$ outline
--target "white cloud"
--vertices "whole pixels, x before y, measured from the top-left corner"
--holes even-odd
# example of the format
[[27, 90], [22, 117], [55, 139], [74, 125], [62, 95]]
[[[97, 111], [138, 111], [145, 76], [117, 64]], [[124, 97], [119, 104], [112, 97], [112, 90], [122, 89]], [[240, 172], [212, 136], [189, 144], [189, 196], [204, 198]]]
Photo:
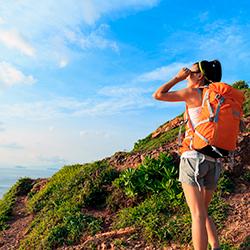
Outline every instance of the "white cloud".
[[51, 164], [65, 164], [66, 162], [67, 161], [63, 158], [59, 156], [49, 156], [39, 155], [36, 157], [37, 159], [40, 163]]
[[92, 139], [95, 137], [100, 138], [110, 138], [111, 136], [110, 134], [104, 131], [95, 131], [85, 130], [81, 130], [79, 134], [80, 134], [80, 137], [86, 138], [88, 137]]
[[83, 32], [78, 30], [74, 31], [70, 30], [66, 30], [64, 34], [66, 39], [70, 42], [78, 45], [82, 50], [98, 48], [99, 49], [111, 49], [117, 52], [119, 51], [119, 47], [117, 43], [114, 41], [104, 38], [106, 32], [109, 28], [109, 26], [105, 24], [102, 24], [93, 30], [88, 33], [84, 34]]
[[14, 142], [10, 143], [2, 143], [0, 144], [0, 148], [1, 148], [11, 149], [12, 151], [12, 149], [17, 150], [25, 148], [23, 146], [18, 144]]
[[203, 12], [201, 12], [198, 16], [198, 18], [200, 22], [204, 22], [208, 20], [209, 16], [209, 12], [207, 11]]
[[[102, 17], [107, 16], [116, 15], [120, 12], [150, 8], [156, 5], [160, 1], [156, 0], [129, 0], [125, 1], [113, 0], [108, 1], [98, 0], [86, 0], [82, 1], [76, 0], [62, 0], [59, 5], [57, 1], [33, 1], [29, 0], [21, 1], [10, 0], [1, 5], [0, 15], [5, 24], [5, 31], [1, 30], [0, 41], [10, 48], [20, 51], [27, 56], [35, 56], [39, 63], [50, 62], [54, 63], [60, 67], [65, 67], [67, 63], [57, 56], [64, 54], [65, 51], [72, 58], [77, 55], [74, 54], [75, 50], [84, 49], [110, 49], [118, 53], [119, 49], [117, 42], [109, 39], [102, 25], [96, 29], [95, 25]], [[54, 41], [55, 37], [60, 40], [60, 44]], [[35, 44], [35, 49], [32, 45], [30, 44]]]
[[24, 75], [21, 71], [15, 68], [15, 67], [8, 63], [3, 61], [4, 62], [0, 62], [0, 83], [1, 83], [6, 86], [11, 86], [19, 84], [28, 84], [30, 85], [35, 83], [36, 81], [32, 75], [27, 75], [29, 76]]
[[[87, 117], [102, 116], [119, 114], [126, 111], [131, 111], [154, 106], [151, 99], [138, 95], [131, 95], [129, 96], [117, 97], [101, 100], [90, 99], [87, 101], [81, 101], [64, 98], [66, 99], [62, 100], [63, 99], [56, 100], [27, 103], [21, 103], [9, 105], [7, 104], [0, 105], [0, 113], [1, 117], [10, 118], [19, 118], [31, 120], [45, 120], [66, 117]], [[64, 105], [68, 102], [67, 106]]]
[[[213, 56], [217, 54], [219, 56], [224, 58], [232, 63], [234, 61], [244, 60], [246, 59], [248, 60], [250, 55], [249, 50], [250, 46], [249, 39], [245, 36], [245, 32], [240, 26], [230, 25], [229, 26], [218, 23], [219, 24], [214, 23], [214, 25], [209, 25], [205, 28], [209, 30], [206, 36], [199, 40], [199, 49], [209, 56]], [[208, 48], [213, 48], [212, 51], [206, 49]], [[237, 60], [234, 59], [237, 58]]]
[[85, 22], [90, 25], [95, 23], [101, 16], [111, 12], [123, 10], [121, 9], [139, 9], [156, 6], [155, 5], [160, 1], [156, 0], [128, 0], [124, 1], [114, 0], [105, 1], [95, 0], [85, 0], [82, 2], [83, 6], [83, 17]]
[[64, 59], [61, 59], [59, 63], [59, 67], [62, 68], [66, 67], [68, 64], [68, 60], [66, 58], [62, 58]]
[[132, 96], [136, 96], [145, 94], [149, 93], [153, 91], [153, 88], [145, 87], [144, 88], [142, 87], [124, 86], [125, 87], [119, 86], [108, 86], [100, 89], [97, 93], [101, 95], [112, 97], [120, 97], [128, 95]]
[[55, 128], [54, 126], [50, 126], [49, 129], [50, 132], [52, 132], [56, 129]]
[[3, 123], [1, 121], [0, 123], [0, 132], [5, 131], [5, 128]]
[[174, 63], [167, 66], [161, 67], [154, 70], [150, 72], [147, 72], [143, 74], [136, 78], [137, 81], [145, 82], [160, 81], [166, 81], [171, 78], [176, 74], [177, 74], [180, 69], [185, 66], [189, 66], [191, 63], [187, 62], [189, 63]]
[[35, 56], [35, 50], [28, 42], [24, 40], [18, 32], [14, 30], [0, 30], [0, 42], [1, 42], [6, 46], [9, 48], [13, 48], [18, 50], [22, 53], [28, 56], [33, 57]]
[[5, 24], [5, 20], [1, 17], [0, 18], [0, 25]]

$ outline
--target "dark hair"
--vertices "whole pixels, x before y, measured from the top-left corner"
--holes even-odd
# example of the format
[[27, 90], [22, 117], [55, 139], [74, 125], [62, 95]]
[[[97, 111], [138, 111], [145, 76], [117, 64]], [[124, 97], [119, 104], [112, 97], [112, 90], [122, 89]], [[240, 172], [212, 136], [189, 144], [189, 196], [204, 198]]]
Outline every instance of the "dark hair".
[[208, 61], [205, 60], [201, 61], [196, 63], [194, 63], [198, 65], [199, 69], [204, 76], [204, 80], [206, 86], [207, 85], [213, 82], [217, 82], [221, 81], [222, 75], [222, 69], [221, 64], [218, 60]]

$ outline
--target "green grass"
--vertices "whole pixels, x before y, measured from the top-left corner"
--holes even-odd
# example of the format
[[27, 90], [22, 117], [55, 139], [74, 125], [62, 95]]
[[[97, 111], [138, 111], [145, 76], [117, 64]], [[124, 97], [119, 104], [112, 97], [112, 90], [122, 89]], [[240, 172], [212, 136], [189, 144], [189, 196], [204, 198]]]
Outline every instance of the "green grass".
[[248, 235], [241, 244], [239, 249], [241, 250], [250, 249], [250, 235]]
[[[136, 227], [141, 234], [142, 238], [147, 242], [162, 243], [174, 239], [180, 241], [180, 234], [183, 241], [190, 240], [190, 216], [182, 211], [187, 211], [186, 203], [178, 201], [178, 207], [176, 202], [170, 201], [168, 197], [168, 193], [165, 191], [163, 191], [158, 194], [154, 194], [136, 206], [122, 209], [118, 212], [117, 216], [114, 221], [112, 226], [114, 229], [118, 228], [122, 228], [128, 226], [132, 226]], [[186, 234], [181, 233], [183, 230]]]
[[245, 101], [243, 106], [244, 116], [247, 117], [250, 115], [250, 90], [249, 88], [244, 90], [245, 97]]
[[28, 235], [21, 241], [20, 249], [53, 249], [64, 244], [70, 245], [78, 241], [83, 234], [92, 235], [101, 230], [103, 222], [102, 220], [83, 213], [83, 208], [89, 208], [102, 209], [105, 205], [108, 192], [107, 188], [117, 176], [117, 172], [104, 161], [98, 161], [93, 163], [81, 165], [65, 166], [58, 172], [52, 176], [50, 180], [42, 190], [32, 196], [28, 202], [28, 210], [36, 215], [29, 228]]
[[[152, 138], [152, 134], [148, 135], [147, 137], [143, 139], [139, 139], [134, 145], [132, 152], [142, 152], [155, 149], [160, 147], [161, 146], [166, 144], [167, 143], [172, 141], [177, 138], [179, 131], [179, 127], [175, 127], [177, 128], [170, 129], [169, 131], [162, 133], [157, 137], [156, 138]], [[182, 132], [184, 132], [184, 126], [182, 129]]]
[[11, 219], [13, 210], [17, 197], [18, 196], [26, 195], [31, 189], [33, 185], [33, 181], [29, 178], [20, 178], [10, 189], [3, 197], [0, 201], [0, 231], [1, 231], [10, 227], [9, 226], [7, 222]]
[[[145, 160], [137, 169], [125, 170], [120, 174], [119, 178], [114, 180], [113, 185], [120, 190], [120, 197], [135, 198], [140, 197], [128, 207], [119, 207], [116, 217], [112, 225], [113, 229], [131, 226], [136, 227], [144, 240], [161, 246], [170, 241], [174, 241], [183, 244], [189, 243], [191, 239], [191, 218], [189, 210], [184, 199], [184, 195], [180, 186], [176, 179], [178, 175], [177, 167], [172, 164], [171, 159], [168, 154], [161, 153], [158, 159], [145, 158]], [[209, 208], [209, 213], [213, 218], [219, 229], [223, 227], [225, 221], [227, 216], [228, 207], [223, 198], [227, 194], [232, 191], [230, 175], [225, 174], [220, 180], [217, 191], [214, 196]]]
[[[156, 244], [158, 246], [166, 244], [168, 242], [173, 241], [180, 244], [186, 244], [191, 242], [191, 215], [185, 202], [176, 202], [168, 200], [166, 191], [163, 191], [158, 194], [155, 194], [145, 200], [136, 206], [122, 209], [118, 212], [112, 226], [114, 228], [121, 228], [129, 226], [135, 226], [141, 234], [141, 236], [145, 241]], [[227, 217], [228, 207], [218, 193], [214, 197], [209, 209], [209, 213], [213, 218], [219, 229], [222, 228]]]
[[[162, 152], [157, 159], [146, 157], [142, 163], [135, 169], [128, 169], [119, 173], [115, 170], [105, 161], [98, 161], [90, 164], [66, 166], [52, 176], [44, 188], [28, 197], [28, 209], [35, 217], [29, 226], [27, 235], [21, 242], [20, 249], [54, 249], [65, 244], [69, 245], [76, 244], [83, 235], [93, 235], [101, 230], [103, 223], [102, 219], [93, 217], [83, 212], [83, 208], [105, 209], [117, 203], [115, 210], [116, 214], [110, 229], [122, 228], [129, 226], [137, 227], [140, 238], [157, 246], [166, 245], [170, 240], [183, 245], [191, 242], [191, 217], [180, 184], [177, 180], [178, 174], [178, 167], [173, 165], [171, 156]], [[209, 208], [209, 212], [219, 229], [223, 227], [227, 214], [227, 206], [222, 198], [233, 191], [233, 187], [230, 174], [224, 172], [219, 180], [218, 189]], [[30, 191], [33, 184], [29, 179], [23, 179], [13, 186], [0, 203], [1, 218], [10, 214], [8, 208], [12, 208], [18, 194], [26, 194]], [[230, 243], [225, 243], [224, 249], [229, 249]]]

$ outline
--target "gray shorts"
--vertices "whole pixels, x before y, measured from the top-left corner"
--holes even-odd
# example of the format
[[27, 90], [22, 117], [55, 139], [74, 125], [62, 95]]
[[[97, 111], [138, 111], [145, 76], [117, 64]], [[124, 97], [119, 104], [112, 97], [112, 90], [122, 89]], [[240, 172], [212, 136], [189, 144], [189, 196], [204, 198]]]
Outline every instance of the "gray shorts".
[[[200, 186], [200, 187], [204, 187], [207, 189], [215, 189], [217, 186], [218, 181], [221, 171], [221, 163], [219, 162], [214, 162], [206, 160], [205, 160], [199, 164], [199, 173], [197, 176], [197, 180]], [[195, 186], [199, 186], [198, 185], [195, 179], [195, 167], [197, 160], [196, 158], [181, 158], [180, 164], [179, 167], [179, 181], [182, 182]]]

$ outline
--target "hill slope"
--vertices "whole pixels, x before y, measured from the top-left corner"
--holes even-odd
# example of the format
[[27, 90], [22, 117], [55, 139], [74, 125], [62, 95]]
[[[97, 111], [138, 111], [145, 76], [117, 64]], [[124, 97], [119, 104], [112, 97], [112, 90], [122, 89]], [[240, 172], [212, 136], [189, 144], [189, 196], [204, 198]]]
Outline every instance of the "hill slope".
[[[111, 156], [97, 162], [81, 165], [65, 166], [50, 178], [32, 180], [28, 178], [20, 179], [8, 192], [0, 202], [0, 249], [191, 249], [191, 219], [180, 185], [176, 180], [178, 175], [177, 134], [182, 117], [180, 116], [161, 126], [145, 138], [135, 143], [134, 149], [130, 152], [118, 152]], [[245, 107], [245, 113], [246, 131], [240, 134], [238, 147], [235, 156], [235, 161], [232, 166], [228, 158], [224, 159], [224, 167], [214, 199], [209, 209], [218, 227], [219, 234], [223, 249], [249, 249], [249, 208], [250, 189], [249, 185], [250, 175], [249, 157], [250, 127], [249, 104], [247, 100]], [[245, 92], [249, 96], [249, 89]]]

